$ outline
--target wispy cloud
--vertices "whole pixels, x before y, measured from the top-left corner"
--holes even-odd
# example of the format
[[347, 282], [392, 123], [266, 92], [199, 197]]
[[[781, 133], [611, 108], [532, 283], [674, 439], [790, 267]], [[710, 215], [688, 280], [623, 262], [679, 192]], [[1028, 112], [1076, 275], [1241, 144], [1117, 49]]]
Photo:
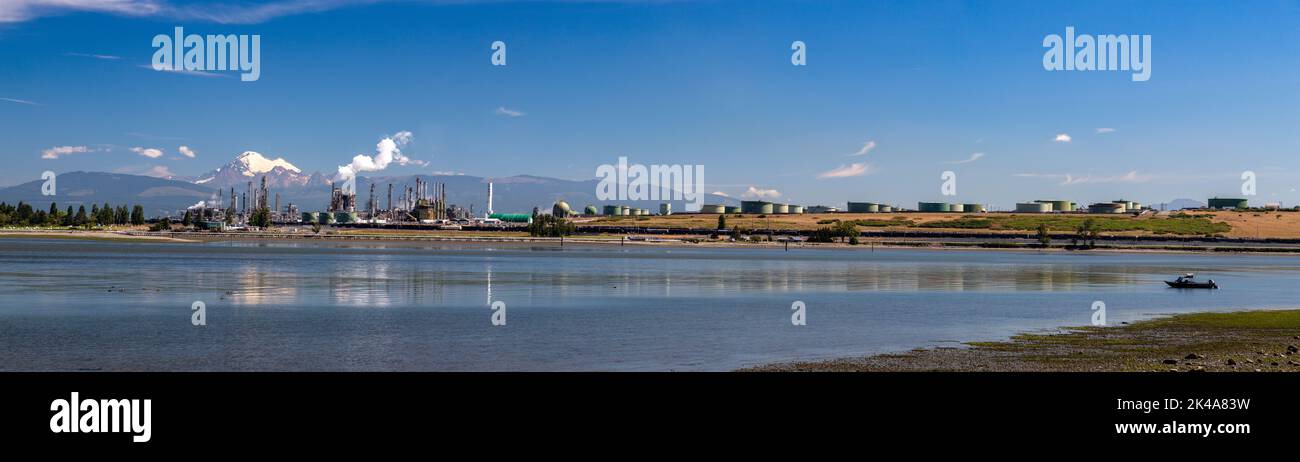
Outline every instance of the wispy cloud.
[[158, 72], [170, 73], [203, 77], [208, 77], [227, 78], [232, 75], [227, 74], [223, 74], [204, 71], [192, 70], [186, 70], [182, 68], [162, 69], [154, 69], [152, 64], [140, 64], [138, 67]]
[[57, 147], [53, 147], [43, 150], [41, 157], [43, 159], [57, 159], [63, 156], [73, 154], [97, 152], [99, 149], [83, 146], [59, 146]]
[[731, 197], [731, 196], [721, 191], [715, 191], [709, 194], [724, 197]]
[[762, 199], [771, 199], [780, 197], [781, 193], [775, 189], [760, 189], [750, 185], [747, 190], [741, 196], [745, 198]]
[[0, 23], [22, 22], [43, 17], [75, 12], [94, 12], [124, 16], [149, 17], [228, 24], [254, 24], [285, 16], [324, 11], [353, 5], [377, 3], [381, 0], [280, 0], [261, 3], [204, 1], [187, 3], [182, 3], [166, 0], [4, 0], [0, 5]]
[[197, 153], [187, 146], [183, 145], [178, 147], [178, 152], [186, 157], [191, 158], [196, 158]]
[[866, 163], [851, 163], [853, 164], [842, 165], [839, 167], [822, 173], [817, 177], [820, 179], [853, 177], [865, 175], [871, 172], [870, 166]]
[[849, 156], [862, 156], [867, 154], [876, 148], [877, 144], [874, 140], [870, 140], [865, 142], [861, 148], [853, 154], [849, 154]]
[[1144, 183], [1154, 179], [1154, 175], [1142, 174], [1134, 170], [1121, 175], [1099, 176], [1088, 175], [1078, 176], [1068, 173], [1055, 174], [1049, 173], [1020, 173], [1013, 175], [1017, 177], [1038, 178], [1061, 180], [1058, 184], [1062, 186], [1082, 184], [1105, 183]]
[[986, 153], [980, 152], [972, 153], [968, 159], [956, 161], [949, 161], [944, 163], [953, 164], [962, 164], [974, 162], [984, 157]]
[[4, 101], [14, 103], [26, 105], [38, 106], [39, 104], [35, 102], [27, 100], [19, 99], [14, 98], [0, 97], [0, 101]]
[[69, 52], [64, 55], [69, 56], [91, 58], [103, 60], [119, 60], [123, 59], [120, 56], [103, 54], [96, 54], [73, 52]]
[[159, 149], [153, 148], [134, 147], [129, 150], [142, 156], [150, 158], [157, 158], [162, 156], [163, 152]]
[[1063, 133], [1055, 135], [1054, 142], [1059, 142], [1068, 143], [1072, 141], [1072, 137], [1070, 135]]
[[525, 116], [526, 115], [524, 112], [517, 110], [504, 107], [499, 107], [493, 112], [497, 115], [513, 118]]
[[1112, 133], [1116, 131], [1116, 129], [1107, 127], [1103, 127], [1101, 128], [1097, 128], [1096, 131], [1097, 134], [1107, 134]]

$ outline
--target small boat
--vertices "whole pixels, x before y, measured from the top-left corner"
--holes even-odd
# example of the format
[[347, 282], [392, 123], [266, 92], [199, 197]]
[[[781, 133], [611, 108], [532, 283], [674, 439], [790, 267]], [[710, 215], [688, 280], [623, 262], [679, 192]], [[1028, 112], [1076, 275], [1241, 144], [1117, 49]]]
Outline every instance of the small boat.
[[1202, 282], [1194, 281], [1194, 273], [1189, 273], [1180, 277], [1173, 281], [1164, 281], [1169, 287], [1176, 288], [1194, 288], [1215, 289], [1219, 288], [1212, 278], [1206, 282]]

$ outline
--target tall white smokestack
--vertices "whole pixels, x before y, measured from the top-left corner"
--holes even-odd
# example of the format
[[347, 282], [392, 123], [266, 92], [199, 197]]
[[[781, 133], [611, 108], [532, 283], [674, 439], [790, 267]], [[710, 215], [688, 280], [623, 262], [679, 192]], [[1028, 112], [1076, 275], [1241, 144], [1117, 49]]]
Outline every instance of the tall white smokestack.
[[489, 218], [493, 212], [493, 183], [489, 181], [487, 189], [487, 212]]

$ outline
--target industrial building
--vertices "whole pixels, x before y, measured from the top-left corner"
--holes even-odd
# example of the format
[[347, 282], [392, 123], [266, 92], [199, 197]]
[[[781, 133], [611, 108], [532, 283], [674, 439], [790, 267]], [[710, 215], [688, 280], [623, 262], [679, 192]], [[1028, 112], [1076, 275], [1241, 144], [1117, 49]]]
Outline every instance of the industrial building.
[[1213, 209], [1243, 209], [1248, 208], [1248, 203], [1247, 199], [1231, 198], [1223, 198], [1216, 197], [1208, 199], [1208, 208]]

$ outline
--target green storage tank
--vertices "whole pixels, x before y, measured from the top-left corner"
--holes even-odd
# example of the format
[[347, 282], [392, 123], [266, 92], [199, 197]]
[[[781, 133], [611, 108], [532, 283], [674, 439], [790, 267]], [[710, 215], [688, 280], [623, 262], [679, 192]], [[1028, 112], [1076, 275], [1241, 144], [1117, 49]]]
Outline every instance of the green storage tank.
[[359, 222], [359, 217], [357, 212], [336, 212], [334, 215], [334, 220], [338, 223], [355, 223]]
[[334, 214], [327, 212], [320, 212], [318, 215], [318, 224], [329, 224], [334, 223], [335, 219]]
[[726, 206], [725, 209], [725, 213], [738, 214], [742, 212], [742, 211], [741, 207], [737, 206]]
[[967, 203], [963, 204], [963, 208], [964, 212], [969, 213], [981, 213], [986, 212], [986, 208], [984, 204]]
[[742, 212], [748, 214], [769, 214], [773, 213], [774, 205], [773, 203], [764, 201], [742, 201], [741, 206]]
[[950, 204], [946, 203], [922, 202], [918, 202], [918, 211], [923, 212], [950, 212], [951, 208]]
[[847, 205], [846, 210], [851, 213], [874, 213], [879, 211], [879, 204], [868, 202], [848, 202]]
[[710, 204], [704, 204], [701, 208], [700, 213], [707, 214], [721, 214], [726, 213], [726, 207], [722, 205]]
[[319, 220], [317, 212], [303, 212], [302, 214], [301, 221], [304, 223], [315, 223]]
[[1208, 199], [1208, 207], [1212, 209], [1241, 209], [1248, 208], [1248, 203], [1247, 199], [1231, 198], [1220, 198], [1216, 197]]

